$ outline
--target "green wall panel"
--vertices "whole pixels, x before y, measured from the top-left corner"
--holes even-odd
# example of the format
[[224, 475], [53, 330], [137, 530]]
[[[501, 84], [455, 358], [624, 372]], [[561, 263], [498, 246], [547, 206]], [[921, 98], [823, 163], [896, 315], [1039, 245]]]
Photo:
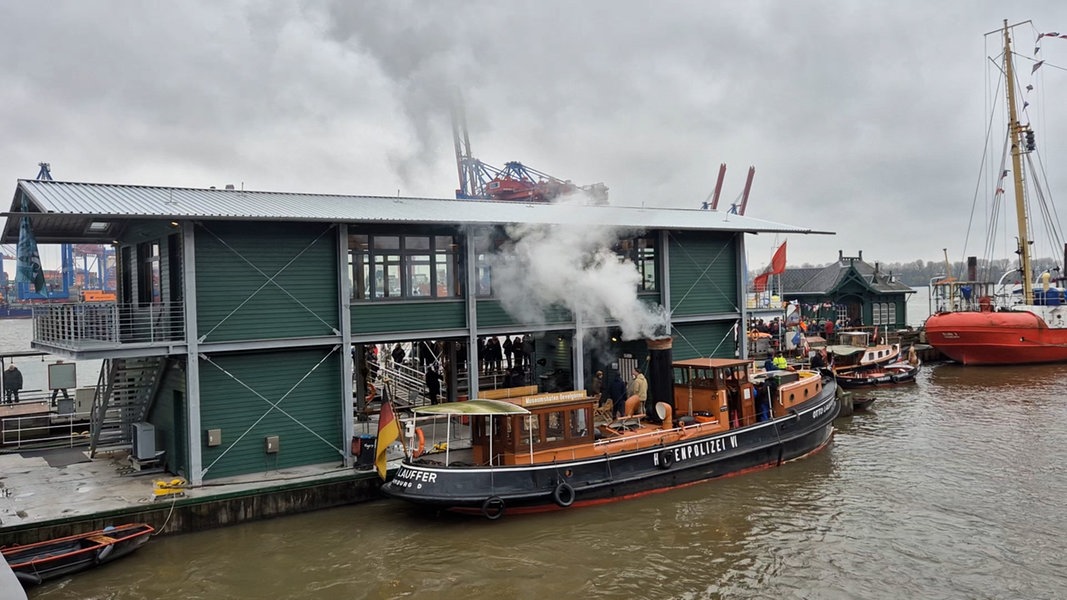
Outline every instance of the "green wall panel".
[[353, 303], [351, 307], [351, 329], [354, 334], [412, 332], [433, 330], [454, 329], [462, 329], [466, 327], [466, 304], [462, 301], [421, 301], [419, 302], [363, 302]]
[[[222, 445], [209, 448], [203, 435], [201, 452], [206, 479], [272, 471], [287, 467], [341, 461], [342, 407], [351, 403], [343, 397], [341, 386], [341, 356], [328, 347], [280, 352], [268, 352], [213, 355], [209, 361], [200, 360], [201, 426], [204, 431], [217, 428], [222, 430]], [[279, 435], [279, 453], [265, 453], [265, 437]]]
[[734, 339], [734, 325], [736, 321], [722, 321], [686, 323], [675, 324], [672, 329], [673, 343], [672, 356], [674, 360], [681, 360], [700, 357], [723, 358], [732, 358], [736, 356], [736, 343]]
[[735, 235], [701, 232], [686, 232], [673, 232], [669, 237], [669, 253], [670, 293], [673, 314], [677, 316], [735, 312], [739, 310], [737, 261], [737, 247]]
[[335, 228], [319, 224], [221, 223], [212, 222], [196, 229], [196, 272], [198, 331], [206, 342], [270, 339], [330, 335], [339, 327], [339, 303], [337, 241]]
[[165, 452], [165, 462], [169, 472], [187, 474], [188, 458], [185, 424], [187, 420], [187, 408], [185, 404], [185, 371], [181, 368], [182, 362], [175, 359], [169, 359], [168, 363], [148, 420], [155, 426], [157, 433], [157, 442]]
[[[477, 319], [477, 324], [479, 328], [510, 326], [521, 327], [530, 323], [520, 323], [507, 312], [500, 301], [495, 299], [484, 299], [476, 301]], [[543, 316], [543, 321], [537, 324], [564, 325], [573, 324], [573, 315], [565, 307], [553, 306], [546, 310]]]

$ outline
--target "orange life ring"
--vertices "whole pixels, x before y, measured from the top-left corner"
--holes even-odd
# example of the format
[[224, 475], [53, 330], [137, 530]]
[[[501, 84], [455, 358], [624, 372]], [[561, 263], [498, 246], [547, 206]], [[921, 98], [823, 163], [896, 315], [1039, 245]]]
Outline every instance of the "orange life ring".
[[412, 454], [412, 458], [418, 458], [424, 453], [425, 447], [425, 439], [424, 434], [421, 428], [415, 428], [415, 434], [418, 441], [417, 447]]
[[372, 402], [376, 396], [376, 389], [373, 383], [367, 382], [367, 393], [365, 399], [366, 402]]

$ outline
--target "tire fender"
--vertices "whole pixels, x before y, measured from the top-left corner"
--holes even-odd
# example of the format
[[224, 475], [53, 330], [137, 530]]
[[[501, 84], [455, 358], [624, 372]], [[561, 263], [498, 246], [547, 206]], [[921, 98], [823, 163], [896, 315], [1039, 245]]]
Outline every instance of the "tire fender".
[[576, 495], [573, 487], [565, 481], [561, 481], [554, 488], [552, 496], [555, 503], [562, 508], [570, 507], [573, 503]]

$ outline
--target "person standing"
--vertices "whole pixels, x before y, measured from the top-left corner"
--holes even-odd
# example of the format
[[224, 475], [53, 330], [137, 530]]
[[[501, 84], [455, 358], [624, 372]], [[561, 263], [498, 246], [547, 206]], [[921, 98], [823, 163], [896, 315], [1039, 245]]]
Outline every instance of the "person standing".
[[406, 353], [399, 342], [395, 344], [395, 345], [391, 353], [393, 360], [396, 365], [402, 365], [407, 354]]
[[535, 351], [535, 341], [533, 336], [529, 332], [522, 337], [522, 349], [523, 367], [532, 368], [532, 357]]
[[19, 369], [12, 363], [7, 368], [4, 373], [3, 379], [4, 399], [6, 403], [19, 403], [19, 392], [23, 385], [23, 377]]
[[502, 345], [502, 352], [507, 364], [507, 369], [510, 373], [513, 367], [513, 343], [510, 336], [506, 335]]
[[631, 416], [644, 409], [647, 398], [648, 384], [643, 374], [637, 368], [633, 368], [633, 379], [628, 387], [629, 396], [625, 402], [625, 416]]
[[597, 406], [601, 406], [604, 402], [606, 398], [604, 396], [604, 380], [603, 382], [604, 375], [603, 371], [597, 370], [590, 384], [588, 392], [588, 396], [595, 398]]
[[612, 415], [613, 419], [617, 419], [623, 415], [625, 410], [626, 394], [626, 386], [619, 373], [613, 371], [608, 386], [608, 395], [612, 402]]
[[442, 377], [437, 371], [434, 365], [432, 364], [427, 367], [425, 374], [425, 381], [427, 388], [427, 394], [432, 405], [438, 404], [438, 400], [441, 390], [441, 383]]

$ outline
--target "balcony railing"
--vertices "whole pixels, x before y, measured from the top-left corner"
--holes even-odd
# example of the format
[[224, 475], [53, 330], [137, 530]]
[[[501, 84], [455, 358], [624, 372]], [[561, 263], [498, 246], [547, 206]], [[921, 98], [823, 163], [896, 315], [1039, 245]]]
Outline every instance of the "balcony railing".
[[33, 309], [34, 341], [61, 347], [79, 348], [137, 343], [164, 343], [184, 340], [184, 306], [180, 303], [163, 303], [140, 305], [100, 302], [81, 303], [55, 303], [35, 305]]

